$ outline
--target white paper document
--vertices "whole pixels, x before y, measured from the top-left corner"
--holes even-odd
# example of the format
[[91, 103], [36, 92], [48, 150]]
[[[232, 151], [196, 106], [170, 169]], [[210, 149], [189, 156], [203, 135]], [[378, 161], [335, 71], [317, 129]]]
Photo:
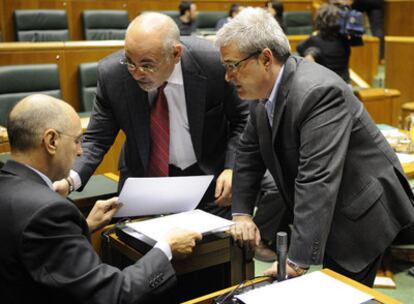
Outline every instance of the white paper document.
[[250, 304], [270, 304], [278, 303], [301, 304], [306, 303], [329, 304], [359, 304], [368, 301], [374, 297], [325, 274], [318, 271], [278, 283], [275, 283], [258, 288], [237, 296], [243, 303]]
[[400, 153], [396, 153], [398, 158], [402, 165], [403, 164], [414, 162], [414, 155], [412, 154], [406, 154]]
[[125, 183], [119, 196], [119, 201], [124, 204], [120, 210], [113, 216], [118, 217], [126, 217], [163, 214], [176, 213], [192, 210], [198, 205], [213, 178], [213, 174], [206, 176], [165, 177], [151, 178], [128, 178]]
[[175, 228], [181, 228], [197, 232], [204, 234], [216, 232], [228, 229], [234, 222], [211, 214], [201, 210], [197, 209], [181, 213], [135, 222], [127, 224], [127, 226], [142, 234], [147, 236], [156, 241], [163, 239], [168, 232]]

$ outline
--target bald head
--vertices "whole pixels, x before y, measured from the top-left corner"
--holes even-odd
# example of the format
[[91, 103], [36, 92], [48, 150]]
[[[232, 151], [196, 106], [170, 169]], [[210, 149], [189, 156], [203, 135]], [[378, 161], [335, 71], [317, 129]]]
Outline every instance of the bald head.
[[53, 128], [64, 132], [71, 128], [71, 124], [74, 120], [79, 119], [76, 112], [70, 105], [63, 101], [47, 95], [39, 94], [35, 94], [27, 97], [18, 102], [9, 114], [7, 125], [8, 136], [12, 152], [25, 152], [36, 148], [40, 146], [43, 131], [49, 128]]
[[162, 46], [166, 52], [170, 50], [172, 46], [180, 41], [180, 33], [176, 24], [172, 18], [164, 14], [153, 12], [147, 12], [149, 13], [144, 13], [138, 16], [131, 22], [126, 31], [125, 46], [127, 50], [138, 46], [136, 45], [147, 45], [157, 47]]

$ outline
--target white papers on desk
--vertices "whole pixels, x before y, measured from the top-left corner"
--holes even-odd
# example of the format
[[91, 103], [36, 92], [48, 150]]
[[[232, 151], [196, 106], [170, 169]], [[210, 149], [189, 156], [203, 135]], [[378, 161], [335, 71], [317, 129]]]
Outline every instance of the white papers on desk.
[[414, 155], [412, 154], [396, 153], [399, 160], [401, 164], [411, 163], [414, 162]]
[[198, 205], [213, 178], [213, 174], [206, 176], [165, 177], [151, 178], [128, 178], [125, 183], [119, 196], [119, 201], [124, 204], [114, 216], [117, 217], [127, 217], [176, 213], [192, 210]]
[[206, 234], [226, 230], [231, 226], [234, 222], [211, 214], [201, 210], [197, 209], [181, 213], [135, 222], [126, 224], [127, 226], [142, 234], [147, 236], [156, 241], [163, 239], [168, 232], [175, 228], [180, 228], [198, 232], [205, 235]]
[[279, 283], [275, 283], [258, 288], [237, 296], [243, 303], [250, 304], [254, 303], [267, 304], [281, 303], [298, 304], [308, 303], [329, 304], [333, 303], [338, 304], [359, 304], [368, 301], [374, 297], [325, 274], [318, 271], [296, 278], [287, 280]]

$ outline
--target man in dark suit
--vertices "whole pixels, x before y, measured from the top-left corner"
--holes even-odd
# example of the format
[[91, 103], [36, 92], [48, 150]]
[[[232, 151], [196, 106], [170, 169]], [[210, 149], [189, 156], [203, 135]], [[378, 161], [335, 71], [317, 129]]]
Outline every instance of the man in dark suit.
[[[184, 36], [181, 43], [178, 28], [170, 17], [156, 13], [147, 13], [139, 16], [131, 23], [127, 30], [124, 50], [111, 55], [101, 61], [98, 67], [98, 81], [97, 94], [88, 128], [85, 135], [83, 146], [84, 153], [76, 162], [69, 181], [74, 180], [75, 188], [85, 185], [111, 145], [120, 128], [126, 133], [126, 139], [120, 159], [120, 189], [127, 177], [184, 176], [213, 174], [216, 178], [200, 205], [202, 209], [221, 216], [230, 216], [231, 184], [235, 148], [248, 116], [248, 105], [238, 98], [233, 86], [225, 82], [218, 50], [207, 40]], [[164, 119], [154, 126], [153, 119], [159, 99], [167, 102]], [[166, 158], [161, 162], [168, 167], [162, 172], [153, 172], [153, 160], [165, 154]], [[153, 133], [166, 119], [167, 125], [162, 137]], [[57, 187], [62, 193], [67, 192], [68, 184], [64, 179]], [[166, 142], [167, 146], [162, 153], [160, 145]]]
[[[302, 275], [311, 264], [321, 264], [367, 285], [372, 285], [382, 254], [398, 234], [414, 222], [414, 197], [397, 157], [360, 102], [345, 83], [334, 73], [319, 65], [290, 55], [290, 46], [280, 27], [268, 13], [258, 9], [249, 8], [243, 11], [217, 33], [217, 44], [220, 48], [223, 63], [226, 68], [226, 80], [234, 83], [242, 99], [259, 100], [252, 105], [249, 120], [240, 141], [236, 156], [233, 180], [233, 195], [232, 214], [236, 224], [232, 229], [233, 238], [253, 247], [259, 243], [260, 234], [251, 218], [255, 194], [264, 171], [267, 167], [274, 178], [288, 211], [294, 217], [287, 262], [287, 273], [289, 277]], [[266, 274], [275, 274], [277, 263]]]
[[19, 102], [10, 113], [7, 128], [12, 153], [11, 160], [4, 165], [0, 172], [0, 261], [0, 282], [2, 303], [141, 303], [149, 301], [157, 303], [157, 298], [176, 282], [175, 273], [170, 262], [171, 257], [185, 256], [191, 252], [196, 240], [201, 238], [201, 234], [179, 230], [172, 232], [137, 262], [122, 271], [102, 262], [90, 244], [90, 233], [108, 223], [119, 206], [116, 198], [103, 201], [97, 201], [86, 220], [74, 204], [54, 191], [51, 183], [67, 175], [76, 156], [82, 153], [80, 144], [82, 132], [80, 121], [74, 109], [63, 101], [44, 95], [32, 95]]

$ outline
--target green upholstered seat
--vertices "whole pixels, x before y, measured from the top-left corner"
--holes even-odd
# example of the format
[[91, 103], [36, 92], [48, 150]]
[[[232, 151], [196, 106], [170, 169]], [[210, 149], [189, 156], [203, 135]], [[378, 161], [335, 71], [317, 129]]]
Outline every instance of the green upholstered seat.
[[60, 84], [59, 81], [58, 66], [55, 64], [35, 64], [31, 65], [18, 65], [0, 66], [0, 125], [5, 125], [8, 114], [13, 106], [21, 99], [31, 94], [37, 93], [41, 93], [61, 98]]
[[4, 164], [9, 160], [11, 156], [10, 152], [3, 152], [5, 153], [0, 153], [0, 168], [3, 167]]
[[219, 19], [223, 18], [228, 16], [228, 12], [220, 11], [208, 11], [204, 12], [199, 12], [197, 16], [196, 22], [197, 26], [197, 32], [201, 33], [202, 34], [210, 34], [215, 33], [215, 27]]
[[125, 10], [86, 10], [82, 12], [83, 29], [85, 40], [124, 40], [125, 36], [126, 29], [129, 23], [128, 16], [128, 12]]
[[69, 40], [69, 34], [67, 20], [67, 15], [65, 10], [15, 10], [14, 15], [14, 21], [16, 40], [19, 41], [29, 41], [33, 42], [46, 41], [65, 41]]
[[313, 30], [313, 24], [311, 12], [305, 11], [290, 11], [284, 13], [283, 18], [286, 29], [287, 35], [302, 35], [311, 34]]
[[91, 62], [89, 63], [83, 63], [79, 65], [79, 84], [80, 96], [82, 111], [91, 111], [94, 99], [96, 94], [97, 76], [97, 68], [98, 62]]

